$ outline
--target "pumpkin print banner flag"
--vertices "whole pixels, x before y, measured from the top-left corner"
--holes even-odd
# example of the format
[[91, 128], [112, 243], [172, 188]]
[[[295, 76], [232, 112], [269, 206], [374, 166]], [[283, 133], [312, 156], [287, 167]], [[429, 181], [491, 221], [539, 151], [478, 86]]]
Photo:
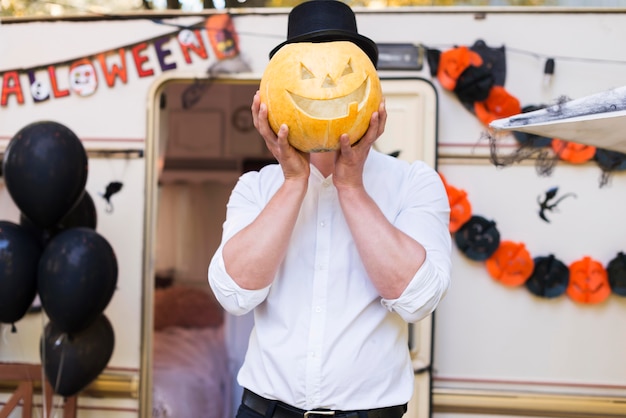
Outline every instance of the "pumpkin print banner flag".
[[216, 56], [219, 60], [233, 58], [239, 54], [238, 37], [231, 17], [227, 14], [218, 14], [207, 18], [205, 27], [209, 39]]

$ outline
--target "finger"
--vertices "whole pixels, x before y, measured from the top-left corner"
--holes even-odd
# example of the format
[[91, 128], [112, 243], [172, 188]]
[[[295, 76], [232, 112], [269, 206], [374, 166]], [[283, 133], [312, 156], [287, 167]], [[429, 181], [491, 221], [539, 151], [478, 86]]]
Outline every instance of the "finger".
[[258, 118], [258, 129], [262, 136], [267, 136], [275, 140], [275, 135], [269, 124], [268, 117], [268, 111], [266, 103], [260, 103], [259, 107]]
[[288, 141], [288, 127], [286, 124], [282, 124], [279, 129], [279, 131], [277, 135], [277, 143], [282, 152], [283, 152], [287, 151], [290, 146], [289, 142]]
[[377, 137], [380, 137], [384, 132], [386, 124], [387, 118], [386, 104], [384, 98], [380, 105], [378, 115], [379, 113], [379, 123], [378, 128]]
[[254, 96], [252, 102], [251, 109], [253, 120], [253, 124], [258, 130], [258, 116], [260, 105], [260, 98], [259, 91], [257, 91]]
[[364, 136], [360, 142], [364, 143], [367, 148], [372, 145], [378, 137], [379, 128], [380, 124], [380, 118], [378, 112], [374, 112], [371, 117], [369, 127]]
[[345, 157], [350, 157], [354, 151], [350, 142], [349, 136], [346, 134], [342, 134], [340, 137], [340, 146], [341, 154]]

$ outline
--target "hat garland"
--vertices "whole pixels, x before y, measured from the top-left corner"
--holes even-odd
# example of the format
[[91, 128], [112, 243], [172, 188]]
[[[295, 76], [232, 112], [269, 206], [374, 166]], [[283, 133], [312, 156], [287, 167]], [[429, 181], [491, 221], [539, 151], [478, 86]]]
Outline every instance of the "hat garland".
[[555, 298], [565, 294], [572, 300], [581, 304], [597, 304], [603, 302], [612, 294], [626, 297], [626, 254], [620, 251], [606, 266], [587, 255], [573, 262], [568, 266], [553, 255], [532, 257], [524, 243], [501, 239], [496, 223], [478, 215], [472, 214], [472, 207], [466, 192], [449, 184], [440, 173], [447, 193], [451, 210], [449, 228], [458, 249], [471, 260], [484, 262], [488, 274], [496, 281], [506, 286], [513, 287], [525, 286], [534, 295], [545, 298]]
[[487, 125], [494, 120], [515, 115], [521, 112], [520, 102], [504, 88], [506, 72], [505, 46], [497, 48], [488, 47], [483, 40], [477, 40], [471, 47], [463, 46], [458, 46], [442, 52], [434, 49], [427, 49], [427, 55], [431, 76], [436, 77], [443, 88], [453, 92], [464, 106], [478, 118], [483, 124]]

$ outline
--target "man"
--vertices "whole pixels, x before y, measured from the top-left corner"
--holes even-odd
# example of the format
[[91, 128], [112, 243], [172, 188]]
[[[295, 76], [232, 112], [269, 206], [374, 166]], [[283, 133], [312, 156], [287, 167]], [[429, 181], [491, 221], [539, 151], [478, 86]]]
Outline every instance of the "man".
[[[351, 147], [347, 135], [342, 135], [338, 151], [304, 154], [288, 144], [288, 128], [284, 124], [275, 135], [267, 121], [267, 108], [256, 93], [252, 105], [254, 124], [278, 163], [242, 175], [229, 200], [222, 241], [209, 266], [209, 282], [221, 305], [236, 316], [254, 310], [254, 322], [246, 357], [238, 375], [238, 383], [245, 388], [237, 418], [275, 417], [279, 418], [332, 416], [339, 417], [401, 418], [413, 391], [413, 373], [409, 354], [407, 322], [420, 321], [434, 310], [449, 287], [451, 242], [448, 227], [450, 206], [439, 174], [422, 162], [407, 163], [376, 151], [371, 146], [384, 131], [387, 115], [383, 102], [371, 118], [367, 133]], [[294, 7], [289, 16], [288, 40], [272, 51], [292, 42], [349, 40], [360, 46], [376, 65], [377, 53], [375, 43], [357, 33], [355, 15], [346, 4], [333, 0], [313, 0]]]

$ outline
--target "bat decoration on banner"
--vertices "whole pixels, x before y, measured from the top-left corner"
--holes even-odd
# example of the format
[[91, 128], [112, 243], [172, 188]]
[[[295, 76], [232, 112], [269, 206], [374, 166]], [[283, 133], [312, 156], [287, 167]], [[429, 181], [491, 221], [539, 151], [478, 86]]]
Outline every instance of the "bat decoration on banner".
[[549, 223], [550, 221], [546, 216], [546, 211], [552, 212], [556, 210], [558, 205], [561, 201], [567, 197], [573, 196], [574, 198], [578, 197], [573, 193], [567, 193], [563, 195], [556, 199], [559, 187], [553, 187], [545, 192], [543, 198], [538, 197], [537, 202], [540, 208], [538, 212], [541, 219]]
[[100, 195], [107, 203], [106, 211], [110, 213], [113, 211], [113, 206], [111, 200], [112, 196], [117, 193], [121, 191], [123, 187], [123, 182], [113, 181], [106, 186], [105, 192], [100, 194]]

